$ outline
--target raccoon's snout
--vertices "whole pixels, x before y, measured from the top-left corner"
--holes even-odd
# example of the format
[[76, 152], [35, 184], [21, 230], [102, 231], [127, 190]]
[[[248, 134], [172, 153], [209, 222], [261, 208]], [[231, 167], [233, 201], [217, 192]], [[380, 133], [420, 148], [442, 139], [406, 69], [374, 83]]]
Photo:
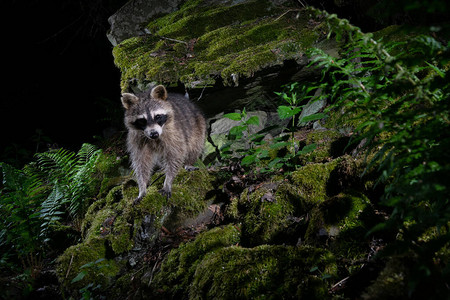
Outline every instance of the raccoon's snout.
[[144, 130], [144, 135], [150, 139], [156, 139], [160, 136], [162, 131], [157, 129], [160, 129], [158, 128], [148, 128]]
[[159, 133], [155, 130], [151, 130], [149, 134], [149, 136], [151, 139], [155, 139], [159, 137]]

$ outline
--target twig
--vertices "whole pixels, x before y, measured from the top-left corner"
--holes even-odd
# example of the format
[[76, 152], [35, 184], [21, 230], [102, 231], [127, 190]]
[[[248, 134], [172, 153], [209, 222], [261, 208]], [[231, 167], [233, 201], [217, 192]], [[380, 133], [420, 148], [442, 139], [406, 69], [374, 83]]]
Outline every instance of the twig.
[[276, 19], [273, 21], [275, 22], [282, 18], [283, 16], [290, 12], [296, 11], [300, 11], [300, 9], [289, 9], [289, 10], [285, 12]]
[[154, 265], [151, 272], [150, 279], [149, 278], [148, 286], [150, 286], [153, 279], [153, 276], [157, 266], [159, 264], [161, 257], [161, 251], [160, 253], [159, 251], [158, 256]]
[[200, 95], [197, 100], [198, 102], [203, 96], [203, 94], [208, 84], [209, 83], [205, 83], [205, 84], [202, 90]]
[[304, 7], [308, 6], [306, 5], [300, 0], [297, 1]]
[[351, 277], [348, 277], [350, 276], [346, 277], [338, 282], [332, 286], [330, 290], [333, 291], [335, 291], [338, 287], [342, 287], [342, 285]]
[[179, 40], [166, 37], [154, 35], [157, 37], [164, 40], [168, 40], [171, 41], [186, 44], [184, 45], [188, 46], [188, 43], [184, 41]]
[[71, 258], [66, 274], [65, 278], [66, 280], [68, 276], [71, 268], [72, 263], [74, 258], [74, 254], [72, 254]]
[[186, 44], [184, 45], [188, 46], [188, 44], [187, 42], [175, 39], [162, 36], [152, 34], [147, 28], [144, 28], [142, 29], [143, 35], [152, 35], [158, 38], [163, 40], [167, 40], [171, 41]]
[[151, 186], [158, 180], [163, 176], [164, 176], [164, 173], [161, 173], [156, 179], [151, 182], [149, 186]]

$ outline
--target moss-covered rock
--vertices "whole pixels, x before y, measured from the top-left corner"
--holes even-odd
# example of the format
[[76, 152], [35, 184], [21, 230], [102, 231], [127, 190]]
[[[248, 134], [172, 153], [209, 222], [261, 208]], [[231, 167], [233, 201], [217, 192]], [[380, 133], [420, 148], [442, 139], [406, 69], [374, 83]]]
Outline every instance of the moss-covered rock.
[[298, 170], [293, 172], [290, 176], [290, 181], [298, 187], [300, 195], [306, 202], [312, 205], [324, 201], [327, 197], [327, 184], [330, 177], [331, 172], [337, 167], [340, 161], [339, 159], [336, 159], [326, 163], [321, 163], [309, 164], [302, 167]]
[[253, 248], [245, 248], [234, 246], [219, 249], [206, 255], [196, 269], [192, 283], [189, 290], [190, 299], [273, 299], [277, 298], [314, 299], [325, 299], [329, 298], [326, 278], [332, 278], [336, 276], [337, 270], [333, 255], [325, 250], [308, 247], [276, 246], [263, 245]]
[[[105, 239], [99, 238], [91, 239], [87, 242], [72, 246], [66, 249], [63, 255], [58, 258], [56, 272], [63, 289], [76, 292], [81, 288], [91, 283], [96, 285], [100, 285], [101, 289], [105, 289], [112, 283], [112, 279], [119, 273], [122, 264], [115, 261], [112, 257], [106, 258], [110, 249]], [[81, 280], [72, 282], [80, 273], [84, 274]]]
[[266, 183], [256, 188], [253, 187], [245, 189], [239, 198], [233, 199], [227, 214], [242, 223], [242, 236], [241, 243], [245, 246], [254, 246], [273, 242], [277, 235], [282, 234], [292, 222], [291, 218], [296, 210], [302, 205], [301, 200], [296, 195], [291, 193], [292, 186], [287, 187], [288, 183]]
[[368, 241], [366, 241], [366, 233], [374, 226], [375, 218], [373, 207], [367, 197], [362, 194], [355, 192], [352, 193], [348, 192], [337, 195], [328, 199], [321, 203], [311, 211], [311, 216], [305, 236], [305, 243], [312, 245], [328, 245], [330, 250], [339, 257], [354, 261], [367, 252]]
[[[82, 223], [82, 233], [83, 241], [79, 244], [69, 248], [58, 258], [58, 278], [62, 282], [64, 289], [76, 291], [88, 283], [96, 283], [101, 285], [101, 289], [106, 289], [111, 281], [117, 276], [120, 270], [127, 262], [126, 255], [131, 249], [140, 250], [145, 246], [149, 247], [154, 244], [159, 234], [161, 226], [170, 220], [192, 217], [204, 210], [208, 202], [207, 192], [213, 189], [212, 185], [213, 177], [204, 169], [191, 172], [183, 171], [174, 180], [172, 196], [169, 201], [158, 192], [159, 181], [149, 188], [147, 194], [138, 206], [133, 205], [133, 201], [138, 194], [138, 190], [134, 182], [130, 181], [111, 189], [105, 198], [98, 200], [90, 206]], [[84, 267], [82, 271], [86, 274], [83, 279], [72, 285], [71, 280], [76, 277], [81, 266], [101, 260], [89, 267]]]
[[113, 52], [116, 64], [122, 71], [122, 89], [126, 89], [132, 79], [142, 82], [176, 83], [180, 81], [190, 87], [202, 87], [206, 84], [213, 84], [221, 77], [226, 85], [238, 85], [240, 77], [250, 77], [259, 70], [272, 66], [281, 66], [285, 60], [303, 60], [303, 50], [314, 44], [319, 38], [324, 37], [320, 27], [310, 21], [311, 16], [305, 13], [296, 14], [297, 9], [290, 11], [265, 0], [241, 1], [235, 5], [207, 5], [201, 0], [186, 2], [179, 10], [150, 22], [146, 27], [152, 34], [147, 36], [131, 38], [116, 46]]
[[395, 258], [388, 261], [385, 267], [380, 273], [378, 277], [367, 289], [361, 296], [361, 298], [366, 300], [397, 299], [405, 299], [408, 291], [408, 287], [407, 278], [410, 274], [409, 269], [406, 264], [406, 261], [401, 259]]
[[302, 156], [300, 160], [302, 164], [311, 163], [323, 163], [329, 161], [334, 158], [341, 156], [344, 152], [345, 147], [348, 143], [348, 139], [339, 132], [335, 130], [317, 130], [311, 132], [307, 134], [305, 141], [306, 145], [315, 144], [316, 148], [315, 150]]
[[169, 296], [174, 299], [182, 298], [186, 294], [193, 279], [194, 274], [198, 265], [202, 260], [206, 254], [216, 251], [221, 248], [231, 246], [239, 243], [240, 239], [240, 232], [236, 225], [229, 225], [224, 227], [218, 227], [198, 235], [194, 241], [182, 245], [177, 249], [172, 250], [165, 260], [160, 271], [154, 278], [153, 286], [158, 290], [160, 295]]

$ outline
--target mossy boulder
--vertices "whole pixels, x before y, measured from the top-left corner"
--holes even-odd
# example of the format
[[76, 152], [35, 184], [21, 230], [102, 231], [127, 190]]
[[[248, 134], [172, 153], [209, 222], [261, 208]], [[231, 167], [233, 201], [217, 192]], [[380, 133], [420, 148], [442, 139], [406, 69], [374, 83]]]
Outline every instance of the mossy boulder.
[[155, 298], [186, 299], [271, 299], [277, 297], [307, 299], [324, 299], [328, 297], [328, 279], [337, 278], [337, 266], [333, 255], [326, 250], [309, 247], [303, 247], [268, 245], [263, 245], [252, 248], [244, 248], [238, 245], [241, 239], [240, 228], [233, 224], [222, 227], [218, 227], [197, 236], [195, 240], [181, 245], [178, 249], [173, 249], [163, 262], [160, 272], [156, 274], [152, 284]]
[[262, 0], [240, 1], [231, 5], [221, 4], [214, 4], [210, 1], [192, 0], [184, 3], [179, 10], [154, 20], [147, 25], [148, 35], [127, 39], [113, 49], [115, 63], [122, 71], [122, 90], [126, 89], [137, 79], [138, 83], [153, 82], [172, 84], [182, 83], [191, 88], [202, 88], [206, 85], [212, 85], [221, 80], [226, 85], [239, 85], [240, 79], [251, 77], [258, 71], [268, 67], [282, 66], [285, 61], [290, 60], [305, 63], [304, 50], [325, 38], [319, 20], [311, 21], [312, 16], [298, 11], [298, 6], [291, 9], [275, 5], [270, 1]]
[[246, 188], [239, 198], [233, 199], [228, 209], [228, 215], [242, 224], [242, 234], [241, 243], [245, 246], [254, 246], [269, 243], [273, 243], [279, 235], [285, 234], [285, 232], [293, 223], [294, 212], [301, 210], [302, 205], [301, 200], [296, 194], [292, 192], [293, 187], [287, 183], [277, 182], [268, 182], [256, 187]]
[[330, 250], [338, 257], [344, 258], [350, 260], [354, 260], [358, 259], [367, 252], [368, 243], [366, 233], [376, 224], [377, 219], [375, 215], [373, 207], [368, 198], [364, 194], [349, 191], [329, 198], [317, 206], [311, 211], [311, 215], [305, 235], [305, 242], [310, 245], [321, 246], [328, 245]]
[[263, 245], [253, 248], [244, 248], [236, 246], [227, 247], [219, 249], [206, 255], [196, 269], [192, 283], [189, 289], [189, 299], [274, 299], [278, 298], [313, 299], [329, 299], [327, 279], [336, 277], [337, 269], [333, 255], [325, 250], [308, 247], [280, 246], [275, 245]]
[[300, 163], [304, 164], [311, 163], [324, 163], [339, 157], [343, 155], [347, 145], [349, 141], [349, 138], [345, 136], [337, 130], [330, 130], [325, 129], [321, 130], [315, 130], [306, 134], [304, 141], [306, 145], [316, 144], [316, 149], [311, 152], [306, 154], [300, 158]]
[[294, 185], [298, 187], [300, 197], [302, 197], [307, 204], [308, 202], [311, 206], [321, 202], [327, 199], [327, 185], [330, 178], [331, 173], [338, 165], [341, 159], [336, 159], [329, 162], [324, 163], [320, 163], [308, 164], [293, 172], [290, 176], [290, 180]]
[[[111, 285], [115, 276], [117, 276], [123, 264], [114, 260], [110, 255], [111, 250], [106, 240], [100, 238], [96, 238], [70, 247], [65, 250], [64, 254], [59, 257], [57, 261], [57, 266], [56, 270], [62, 289], [76, 292], [90, 283], [94, 283], [103, 289]], [[75, 279], [78, 277], [80, 280]]]
[[178, 248], [171, 251], [165, 260], [160, 271], [154, 278], [153, 286], [160, 291], [159, 295], [169, 296], [174, 299], [182, 298], [187, 292], [192, 281], [197, 267], [207, 253], [216, 251], [221, 248], [238, 244], [240, 240], [240, 229], [235, 225], [228, 225], [224, 227], [217, 227], [198, 235], [194, 241], [183, 244]]
[[[95, 202], [90, 206], [82, 224], [82, 242], [67, 249], [58, 259], [58, 277], [64, 288], [68, 290], [76, 290], [90, 283], [100, 284], [102, 290], [106, 289], [128, 261], [129, 250], [140, 251], [152, 246], [155, 242], [163, 225], [170, 227], [169, 221], [174, 222], [180, 219], [192, 217], [203, 211], [210, 200], [207, 192], [213, 190], [213, 176], [203, 169], [191, 172], [183, 171], [174, 180], [172, 197], [168, 200], [158, 193], [158, 185], [163, 183], [158, 181], [148, 189], [148, 193], [139, 205], [133, 205], [133, 200], [138, 196], [138, 189], [131, 180], [110, 190], [106, 197]], [[70, 282], [82, 271], [87, 274], [74, 285]], [[93, 264], [92, 267], [79, 268], [87, 264]], [[93, 263], [100, 261], [97, 265]]]

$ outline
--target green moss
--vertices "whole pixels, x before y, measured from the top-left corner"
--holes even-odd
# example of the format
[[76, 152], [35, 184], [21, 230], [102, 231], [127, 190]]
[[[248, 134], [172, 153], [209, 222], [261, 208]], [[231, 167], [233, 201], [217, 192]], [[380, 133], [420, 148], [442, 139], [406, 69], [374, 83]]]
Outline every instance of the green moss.
[[276, 187], [278, 184], [269, 183], [253, 191], [250, 192], [248, 188], [244, 190], [239, 199], [232, 200], [230, 215], [234, 215], [242, 224], [242, 243], [246, 246], [252, 246], [269, 243], [290, 224], [288, 217], [292, 215], [295, 209], [290, 199], [285, 192], [278, 192]]
[[337, 131], [333, 130], [319, 130], [308, 133], [306, 139], [306, 144], [316, 144], [317, 148], [313, 151], [301, 157], [301, 163], [303, 164], [312, 162], [316, 163], [325, 162], [330, 160], [330, 158], [334, 158], [343, 154], [343, 148], [347, 145], [342, 145], [340, 149], [336, 149], [336, 142], [344, 136]]
[[[141, 239], [135, 239], [136, 235], [141, 232], [144, 220], [152, 219], [150, 223], [146, 224], [145, 232], [149, 234], [144, 243], [153, 243], [158, 236], [161, 227], [173, 211], [177, 211], [176, 216], [170, 217], [181, 219], [196, 215], [204, 210], [209, 200], [206, 196], [207, 192], [213, 189], [212, 185], [213, 177], [205, 169], [192, 172], [181, 171], [174, 181], [172, 196], [169, 201], [158, 192], [163, 180], [158, 181], [147, 190], [147, 194], [138, 206], [132, 203], [139, 193], [134, 181], [130, 180], [121, 185], [112, 188], [106, 196], [92, 204], [89, 208], [82, 225], [82, 231], [83, 241], [78, 245], [68, 248], [58, 260], [58, 275], [67, 290], [77, 291], [91, 282], [100, 284], [102, 289], [106, 288], [119, 272], [119, 268], [127, 261], [121, 261], [121, 256], [133, 249], [136, 245], [140, 247]], [[86, 278], [74, 285], [69, 283], [80, 271], [80, 267], [91, 262], [92, 266], [82, 268]], [[99, 258], [104, 260], [94, 264]], [[100, 280], [100, 274], [104, 275], [104, 279]]]
[[206, 254], [215, 251], [220, 248], [230, 246], [239, 243], [240, 237], [240, 233], [235, 225], [229, 225], [222, 228], [218, 227], [198, 235], [194, 241], [182, 245], [177, 249], [172, 250], [164, 262], [159, 273], [155, 277], [153, 285], [159, 289], [165, 294], [170, 294], [174, 299], [179, 297], [188, 290], [191, 281], [192, 281], [196, 268]]
[[406, 260], [403, 260], [398, 258], [394, 258], [389, 260], [384, 269], [380, 273], [377, 279], [368, 287], [366, 292], [362, 294], [362, 299], [372, 300], [379, 299], [407, 299], [408, 287], [407, 277], [409, 276], [409, 272]]
[[[360, 218], [366, 216], [367, 212], [372, 208], [369, 200], [364, 195], [357, 193], [350, 194], [346, 193], [341, 193], [322, 202], [311, 212], [311, 219], [305, 236], [306, 242], [313, 244], [320, 239], [321, 236], [330, 237], [335, 237], [346, 231], [351, 231], [359, 227], [364, 227], [366, 232], [370, 228], [365, 228], [365, 222]], [[352, 237], [357, 239], [362, 237], [361, 235]]]
[[[236, 5], [211, 7], [203, 5], [203, 1], [188, 1], [177, 11], [151, 22], [147, 27], [154, 35], [129, 39], [114, 48], [113, 53], [116, 65], [122, 70], [122, 89], [126, 89], [131, 79], [142, 81], [154, 81], [167, 84], [175, 83], [179, 80], [188, 86], [195, 87], [200, 82], [212, 85], [220, 75], [226, 84], [231, 85], [237, 83], [231, 78], [232, 74], [242, 77], [249, 77], [266, 66], [281, 65], [285, 59], [302, 59], [302, 50], [310, 47], [320, 35], [320, 31], [308, 26], [309, 15], [301, 14], [297, 19], [292, 12], [281, 16], [286, 10], [275, 6], [264, 0], [257, 0]], [[161, 39], [157, 36], [167, 37], [191, 43], [189, 45]]]
[[366, 121], [365, 116], [367, 115], [364, 111], [360, 110], [354, 110], [351, 112], [347, 112], [345, 106], [340, 107], [342, 108], [337, 109], [337, 108], [330, 110], [323, 126], [331, 130], [338, 130], [339, 132], [348, 134], [360, 125]]
[[324, 275], [330, 275], [333, 279], [336, 275], [336, 266], [333, 256], [325, 250], [306, 247], [274, 246], [263, 245], [251, 249], [233, 246], [219, 249], [208, 254], [197, 267], [189, 292], [190, 299], [273, 299], [277, 298], [314, 299], [329, 299], [327, 284]]
[[[94, 283], [96, 285], [100, 285], [102, 289], [106, 289], [112, 282], [112, 280], [118, 273], [121, 266], [114, 259], [105, 259], [107, 250], [106, 240], [101, 238], [95, 238], [88, 241], [88, 242], [69, 247], [57, 260], [58, 264], [56, 270], [58, 278], [64, 289], [73, 290], [78, 290], [90, 283]], [[75, 283], [71, 283], [72, 281], [80, 272], [86, 273], [83, 279]], [[91, 267], [84, 266], [87, 264], [92, 265]]]
[[333, 161], [325, 163], [321, 163], [309, 164], [302, 167], [298, 170], [291, 173], [291, 182], [298, 187], [300, 196], [307, 202], [313, 204], [318, 203], [324, 201], [327, 197], [327, 183], [330, 177], [331, 172], [335, 169], [338, 164], [340, 160], [338, 159], [333, 160]]

